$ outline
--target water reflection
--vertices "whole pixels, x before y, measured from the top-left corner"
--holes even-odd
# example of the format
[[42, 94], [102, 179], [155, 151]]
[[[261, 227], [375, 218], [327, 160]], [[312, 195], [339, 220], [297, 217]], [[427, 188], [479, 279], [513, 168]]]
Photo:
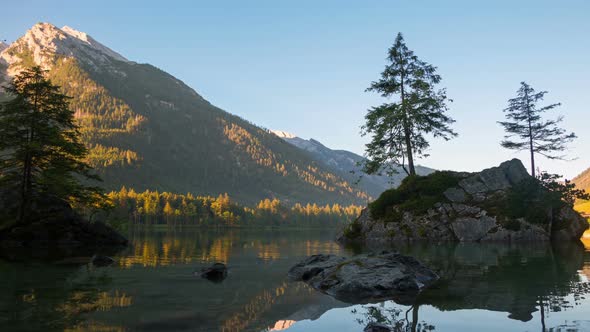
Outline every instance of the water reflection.
[[[215, 331], [231, 332], [252, 331], [360, 331], [371, 321], [387, 323], [399, 331], [469, 331], [467, 325], [476, 323], [491, 330], [538, 330], [547, 327], [546, 331], [581, 330], [586, 326], [586, 315], [578, 313], [590, 310], [590, 302], [585, 298], [590, 291], [590, 251], [580, 246], [561, 247], [488, 245], [404, 246], [396, 249], [416, 257], [436, 270], [443, 278], [437, 287], [421, 294], [413, 306], [402, 306], [389, 302], [352, 307], [317, 292], [302, 283], [289, 283], [285, 275], [289, 268], [303, 257], [317, 253], [352, 254], [332, 241], [333, 232], [306, 231], [201, 231], [194, 229], [161, 230], [137, 229], [128, 233], [133, 246], [116, 256], [119, 265], [98, 269], [84, 263], [84, 259], [74, 260], [68, 265], [35, 262], [23, 263], [0, 261], [0, 287], [4, 290], [0, 302], [0, 326], [17, 331], [59, 330], [72, 331]], [[229, 277], [220, 284], [213, 284], [193, 276], [192, 272], [212, 262], [225, 262], [229, 267]]]
[[356, 308], [350, 312], [356, 316], [356, 322], [363, 326], [373, 323], [383, 324], [389, 327], [395, 332], [422, 332], [433, 331], [435, 330], [435, 326], [419, 319], [419, 305], [412, 306], [406, 310], [396, 307], [386, 307], [383, 302], [379, 305], [364, 305], [360, 310]]
[[[90, 257], [80, 257], [63, 261], [22, 263], [0, 262], [0, 288], [14, 292], [11, 296], [0, 298], [0, 326], [15, 330], [117, 331], [121, 330], [222, 331], [254, 331], [286, 329], [296, 321], [285, 317], [293, 315], [298, 319], [317, 318], [325, 311], [343, 304], [315, 292], [304, 284], [287, 282], [285, 274], [289, 267], [304, 256], [320, 252], [340, 253], [342, 249], [332, 241], [333, 232], [319, 232], [201, 231], [194, 229], [157, 231], [146, 229], [136, 229], [128, 233], [132, 246], [115, 257], [118, 265], [99, 269], [86, 264]], [[223, 262], [229, 265], [229, 278], [219, 285], [214, 285], [193, 276], [192, 272], [212, 262]]]
[[[121, 257], [119, 262], [120, 266], [128, 268], [133, 266], [154, 267], [182, 264], [209, 262], [217, 262], [228, 263], [231, 253], [238, 251], [242, 252], [255, 253], [258, 258], [265, 262], [269, 262], [281, 259], [281, 253], [296, 251], [297, 254], [310, 255], [317, 253], [340, 253], [343, 249], [331, 239], [333, 232], [322, 231], [320, 235], [313, 231], [308, 232], [296, 231], [291, 236], [286, 232], [261, 232], [268, 235], [264, 238], [258, 238], [260, 231], [238, 231], [234, 230], [220, 231], [200, 231], [196, 229], [170, 229], [160, 232], [154, 232], [144, 228], [130, 231], [130, 240], [133, 245], [131, 252]], [[309, 235], [312, 239], [304, 239]]]
[[[401, 252], [414, 256], [437, 271], [441, 276], [441, 282], [435, 287], [420, 294], [413, 306], [409, 307], [398, 306], [393, 303], [383, 303], [376, 305], [356, 306], [351, 312], [357, 316], [356, 321], [362, 325], [372, 322], [386, 323], [398, 331], [428, 331], [435, 330], [436, 323], [421, 321], [418, 314], [421, 307], [430, 307], [442, 312], [472, 310], [484, 310], [508, 313], [509, 319], [525, 322], [532, 321], [534, 312], [542, 331], [561, 331], [567, 326], [567, 331], [579, 331], [572, 325], [565, 325], [547, 330], [546, 317], [579, 306], [590, 309], [590, 304], [585, 298], [590, 292], [590, 284], [586, 275], [590, 261], [589, 252], [579, 243], [565, 246], [478, 244], [467, 244], [440, 246], [433, 246], [415, 244], [396, 248]], [[583, 322], [577, 322], [585, 326]]]

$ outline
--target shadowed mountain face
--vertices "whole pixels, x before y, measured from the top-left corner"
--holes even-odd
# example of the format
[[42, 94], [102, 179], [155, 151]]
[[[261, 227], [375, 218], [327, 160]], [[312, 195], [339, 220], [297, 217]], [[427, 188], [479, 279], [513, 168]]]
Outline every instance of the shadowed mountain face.
[[214, 195], [226, 192], [244, 203], [255, 203], [260, 199], [274, 197], [288, 202], [347, 203], [360, 203], [367, 200], [366, 194], [305, 153], [265, 130], [212, 105], [196, 92], [181, 81], [154, 66], [132, 62], [85, 34], [68, 27], [60, 29], [48, 23], [38, 23], [14, 43], [0, 51], [0, 81], [6, 81], [24, 68], [39, 65], [48, 71], [48, 77], [56, 84], [61, 86], [65, 94], [72, 96], [71, 105], [81, 126], [83, 140], [90, 150], [88, 161], [97, 168], [107, 189], [118, 189], [123, 185], [137, 190], [152, 189]]
[[[333, 150], [325, 146], [317, 140], [313, 139], [306, 140], [283, 131], [273, 131], [274, 134], [280, 137], [287, 142], [309, 153], [311, 157], [345, 179], [350, 183], [358, 183], [358, 187], [373, 197], [377, 197], [384, 191], [393, 187], [397, 187], [406, 175], [402, 167], [398, 167], [398, 173], [391, 177], [384, 175], [366, 175], [362, 170], [362, 164], [365, 160], [365, 158], [349, 151], [343, 150]], [[436, 170], [421, 166], [416, 166], [417, 175], [428, 175]]]

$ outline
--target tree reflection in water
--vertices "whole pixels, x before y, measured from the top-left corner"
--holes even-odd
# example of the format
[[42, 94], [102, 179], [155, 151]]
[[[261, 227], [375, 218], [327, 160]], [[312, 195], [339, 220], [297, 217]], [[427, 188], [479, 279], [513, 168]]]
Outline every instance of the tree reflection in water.
[[[386, 307], [382, 304], [380, 305], [366, 305], [362, 306], [362, 310], [361, 317], [355, 319], [361, 326], [365, 326], [371, 323], [379, 323], [387, 325], [395, 332], [426, 332], [435, 330], [435, 326], [424, 321], [419, 321], [419, 305], [415, 305], [404, 311], [403, 309], [394, 307]], [[359, 314], [358, 309], [353, 309], [352, 314]], [[411, 313], [411, 318], [407, 316]]]
[[[387, 324], [395, 331], [430, 331], [435, 329], [434, 324], [419, 320], [418, 314], [420, 306], [427, 305], [442, 311], [477, 309], [510, 313], [508, 318], [525, 322], [533, 320], [533, 313], [538, 312], [538, 319], [543, 331], [561, 331], [557, 328], [547, 329], [545, 321], [549, 315], [570, 309], [581, 304], [590, 291], [590, 283], [582, 274], [590, 261], [590, 253], [582, 246], [574, 244], [563, 246], [538, 245], [470, 244], [443, 246], [434, 246], [414, 244], [395, 248], [404, 253], [414, 256], [441, 274], [441, 280], [435, 287], [426, 290], [417, 297], [413, 306], [407, 310], [391, 302], [361, 306], [361, 309], [353, 309], [353, 314], [361, 314], [357, 321], [361, 326], [373, 322]], [[568, 326], [567, 331], [577, 331], [578, 329]]]
[[[434, 269], [443, 277], [436, 287], [421, 293], [411, 308], [389, 302], [353, 307], [317, 292], [303, 284], [286, 282], [286, 271], [305, 256], [317, 253], [352, 255], [333, 242], [334, 234], [315, 231], [284, 232], [179, 230], [169, 229], [155, 232], [139, 229], [128, 234], [133, 246], [115, 257], [119, 264], [103, 269], [94, 269], [64, 261], [51, 263], [22, 263], [0, 260], [0, 288], [6, 290], [0, 300], [0, 326], [5, 330], [121, 331], [125, 330], [190, 331], [225, 331], [229, 332], [295, 330], [304, 327], [306, 331], [326, 331], [318, 327], [326, 312], [331, 311], [326, 316], [345, 314], [337, 319], [352, 331], [360, 331], [371, 321], [387, 323], [397, 331], [447, 331], [445, 324], [453, 317], [469, 320], [475, 309], [508, 313], [509, 320], [481, 322], [495, 328], [497, 323], [532, 322], [526, 326], [547, 326], [546, 331], [583, 331], [589, 326], [571, 319], [587, 319], [582, 315], [571, 315], [566, 325], [562, 311], [579, 312], [577, 306], [589, 304], [590, 287], [584, 274], [590, 274], [590, 252], [575, 246], [562, 247], [519, 245], [428, 245], [416, 244], [395, 248], [401, 252], [415, 257]], [[191, 275], [193, 271], [214, 261], [228, 262], [230, 274], [222, 284], [214, 285]], [[350, 312], [354, 307], [356, 317], [349, 319]], [[455, 310], [465, 310], [453, 316]], [[437, 318], [429, 314], [437, 311]]]

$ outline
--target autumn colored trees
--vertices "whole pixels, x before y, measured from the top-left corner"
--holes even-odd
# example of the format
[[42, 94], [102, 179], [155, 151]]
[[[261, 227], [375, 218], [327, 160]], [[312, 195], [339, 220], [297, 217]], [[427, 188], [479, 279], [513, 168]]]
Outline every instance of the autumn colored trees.
[[139, 193], [124, 187], [119, 191], [113, 191], [107, 195], [114, 207], [107, 217], [109, 219], [129, 220], [129, 223], [136, 225], [149, 225], [162, 224], [176, 226], [213, 226], [234, 227], [257, 226], [296, 226], [300, 227], [333, 226], [347, 222], [357, 217], [362, 207], [353, 205], [343, 206], [336, 204], [322, 206], [315, 204], [296, 204], [291, 207], [277, 199], [264, 199], [253, 207], [244, 207], [231, 200], [227, 192], [216, 197], [206, 196], [195, 196], [191, 194], [176, 194], [167, 192], [147, 191]]

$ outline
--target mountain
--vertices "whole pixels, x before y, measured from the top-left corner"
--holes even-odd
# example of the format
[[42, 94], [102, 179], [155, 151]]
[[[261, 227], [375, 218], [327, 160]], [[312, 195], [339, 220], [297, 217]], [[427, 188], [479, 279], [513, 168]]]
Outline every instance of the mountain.
[[0, 77], [10, 77], [27, 67], [38, 65], [47, 71], [47, 76], [56, 84], [61, 86], [64, 93], [72, 97], [71, 106], [81, 127], [82, 139], [89, 149], [88, 161], [95, 167], [104, 180], [103, 187], [115, 190], [125, 186], [139, 190], [146, 189], [203, 195], [215, 195], [226, 192], [242, 203], [251, 204], [265, 198], [279, 198], [287, 203], [306, 202], [350, 204], [366, 202], [368, 194], [358, 189], [304, 152], [254, 124], [214, 106], [180, 80], [151, 65], [133, 62], [95, 40], [87, 34], [68, 27], [58, 28], [48, 23], [38, 23], [17, 40], [0, 53]]
[[[274, 130], [273, 133], [287, 142], [309, 153], [313, 158], [327, 167], [333, 172], [338, 174], [343, 178], [350, 183], [358, 183], [358, 187], [373, 197], [378, 197], [383, 191], [399, 185], [405, 176], [403, 169], [398, 166], [398, 173], [391, 178], [384, 175], [367, 175], [362, 172], [362, 167], [358, 165], [363, 163], [366, 158], [351, 152], [343, 150], [333, 150], [325, 146], [317, 140], [311, 139], [307, 140], [283, 131]], [[416, 170], [419, 175], [427, 175], [435, 171], [434, 170], [423, 166], [417, 166]]]
[[584, 189], [585, 191], [590, 193], [590, 168], [588, 168], [580, 174], [573, 179], [572, 182], [577, 185], [576, 186], [577, 188]]

